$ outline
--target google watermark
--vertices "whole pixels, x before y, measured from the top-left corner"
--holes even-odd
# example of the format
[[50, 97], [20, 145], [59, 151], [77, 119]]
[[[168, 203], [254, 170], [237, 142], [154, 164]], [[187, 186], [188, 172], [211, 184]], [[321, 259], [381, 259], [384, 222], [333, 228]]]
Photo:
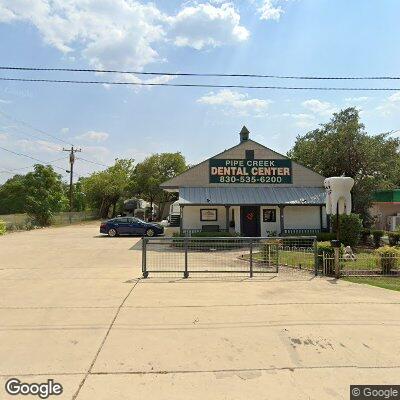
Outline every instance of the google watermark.
[[11, 378], [6, 382], [5, 387], [6, 392], [10, 395], [13, 396], [21, 395], [26, 396], [30, 395], [33, 396], [37, 396], [41, 399], [47, 399], [51, 396], [60, 396], [63, 392], [63, 388], [61, 384], [56, 382], [52, 379], [48, 379], [47, 382], [39, 383], [25, 383], [16, 378]]
[[400, 400], [400, 385], [350, 385], [350, 400]]

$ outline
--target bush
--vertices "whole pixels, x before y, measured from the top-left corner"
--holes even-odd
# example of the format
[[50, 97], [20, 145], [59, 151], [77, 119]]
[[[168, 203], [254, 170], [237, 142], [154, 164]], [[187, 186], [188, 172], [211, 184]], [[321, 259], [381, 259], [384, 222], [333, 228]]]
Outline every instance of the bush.
[[[341, 215], [339, 218], [339, 223], [340, 227], [339, 238], [341, 242], [346, 246], [350, 246], [353, 247], [357, 245], [360, 239], [361, 234], [362, 230], [362, 220], [358, 214], [352, 214], [348, 215]], [[335, 229], [336, 234], [336, 217], [333, 217], [333, 225], [332, 225]]]
[[380, 230], [373, 230], [372, 233], [374, 244], [374, 245], [377, 249], [380, 245], [381, 238], [383, 237], [384, 233], [384, 231]]
[[371, 230], [368, 228], [363, 228], [361, 232], [361, 240], [363, 243], [367, 243], [369, 239], [371, 234]]
[[[329, 258], [333, 258], [334, 256], [334, 249], [332, 246], [330, 241], [326, 241], [322, 242], [317, 242], [318, 266], [321, 267], [323, 266], [323, 256], [324, 254], [328, 256]], [[340, 257], [343, 255], [343, 250], [344, 246], [342, 244], [339, 251]]]
[[387, 233], [389, 241], [390, 246], [395, 246], [399, 243], [400, 237], [400, 232], [396, 232], [398, 231], [394, 232], [389, 232]]
[[400, 256], [400, 251], [393, 247], [388, 246], [384, 246], [375, 250], [374, 253], [377, 257], [377, 261], [378, 265], [382, 272], [382, 274], [386, 274], [390, 273], [390, 271], [398, 266], [398, 260]]
[[4, 221], [0, 220], [0, 235], [4, 235], [5, 234], [7, 229], [6, 227], [6, 223]]
[[336, 238], [336, 234], [332, 232], [321, 232], [317, 234], [317, 241], [320, 242], [326, 242], [331, 240], [335, 240]]
[[318, 256], [322, 256], [323, 254], [323, 253], [334, 256], [333, 255], [334, 253], [334, 249], [329, 241], [325, 241], [321, 242], [318, 242], [317, 245], [317, 250]]

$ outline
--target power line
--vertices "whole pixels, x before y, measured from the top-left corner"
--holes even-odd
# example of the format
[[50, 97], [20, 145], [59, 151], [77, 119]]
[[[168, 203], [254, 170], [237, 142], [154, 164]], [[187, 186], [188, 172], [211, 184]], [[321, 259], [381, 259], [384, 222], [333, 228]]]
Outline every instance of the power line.
[[[24, 157], [40, 162], [42, 164], [46, 165], [50, 164], [50, 163], [43, 161], [31, 156], [21, 153], [16, 152], [5, 148], [0, 146], [0, 149], [13, 154]], [[54, 164], [51, 164], [55, 167], [68, 173], [70, 172], [64, 168]]]
[[[14, 132], [14, 131], [7, 130], [7, 133], [11, 133], [11, 134], [19, 136], [24, 138], [29, 141], [33, 143], [38, 143], [31, 139], [33, 138], [36, 139], [41, 142], [39, 143], [51, 150], [55, 150], [54, 149], [51, 145], [58, 146], [56, 143], [50, 142], [45, 142], [41, 137], [33, 135], [29, 133]], [[61, 150], [61, 149], [62, 148], [58, 149]]]
[[[5, 172], [13, 173], [13, 172], [22, 170], [31, 168], [35, 166], [37, 164], [33, 164], [28, 166], [18, 168], [8, 169], [4, 168], [0, 168], [0, 173], [7, 173]], [[62, 160], [66, 160], [66, 158], [64, 156], [63, 158], [59, 158], [55, 160], [48, 161], [44, 164], [51, 164], [55, 162], [61, 161]]]
[[205, 84], [182, 84], [160, 83], [129, 82], [107, 81], [91, 81], [69, 80], [45, 79], [14, 78], [13, 78], [0, 77], [0, 81], [12, 81], [29, 82], [52, 83], [84, 84], [118, 85], [139, 86], [159, 86], [170, 87], [215, 88], [228, 88], [251, 89], [262, 89], [285, 90], [310, 90], [317, 91], [315, 90], [328, 91], [400, 91], [400, 88], [357, 88], [335, 87], [299, 87], [277, 86], [259, 86], [237, 85], [227, 85]]
[[[39, 133], [48, 137], [50, 137], [61, 142], [69, 145], [70, 143], [56, 136], [35, 127], [22, 120], [16, 118], [5, 113], [4, 111], [0, 110], [0, 114], [4, 116], [6, 118], [10, 120], [23, 125]], [[2, 80], [1, 77], [0, 80]]]
[[81, 157], [77, 157], [77, 159], [93, 164], [108, 168], [111, 166], [107, 165], [94, 161], [90, 160], [88, 160], [86, 159]]
[[345, 77], [341, 76], [337, 77], [331, 76], [301, 76], [279, 75], [257, 74], [239, 74], [235, 73], [231, 74], [215, 73], [183, 73], [161, 72], [153, 72], [133, 71], [117, 70], [95, 69], [56, 68], [40, 67], [24, 67], [4, 66], [0, 66], [0, 70], [36, 71], [61, 72], [80, 72], [103, 73], [109, 73], [124, 74], [139, 75], [162, 76], [173, 76], [180, 77], [178, 76], [199, 77], [236, 77], [259, 78], [286, 79], [313, 80], [400, 80], [400, 77], [394, 76], [363, 76], [365, 77], [355, 76]]

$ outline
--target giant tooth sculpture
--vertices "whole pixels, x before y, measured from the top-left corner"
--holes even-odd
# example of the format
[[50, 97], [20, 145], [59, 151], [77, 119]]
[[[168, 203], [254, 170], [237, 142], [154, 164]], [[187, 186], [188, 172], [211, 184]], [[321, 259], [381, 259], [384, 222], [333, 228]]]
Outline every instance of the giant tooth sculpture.
[[354, 185], [354, 179], [349, 177], [342, 176], [340, 177], [335, 177], [325, 178], [324, 185], [326, 189], [326, 213], [333, 215], [340, 214], [345, 214], [349, 215], [352, 209], [351, 190]]

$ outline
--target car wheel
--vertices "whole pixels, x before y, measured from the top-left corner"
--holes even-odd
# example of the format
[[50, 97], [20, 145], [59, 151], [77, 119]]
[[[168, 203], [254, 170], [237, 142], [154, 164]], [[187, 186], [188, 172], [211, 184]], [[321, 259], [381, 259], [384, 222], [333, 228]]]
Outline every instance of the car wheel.
[[151, 237], [155, 236], [155, 231], [151, 228], [146, 231], [146, 235], [147, 237]]
[[112, 228], [108, 230], [108, 235], [109, 237], [113, 237], [117, 236], [117, 232], [116, 229]]

